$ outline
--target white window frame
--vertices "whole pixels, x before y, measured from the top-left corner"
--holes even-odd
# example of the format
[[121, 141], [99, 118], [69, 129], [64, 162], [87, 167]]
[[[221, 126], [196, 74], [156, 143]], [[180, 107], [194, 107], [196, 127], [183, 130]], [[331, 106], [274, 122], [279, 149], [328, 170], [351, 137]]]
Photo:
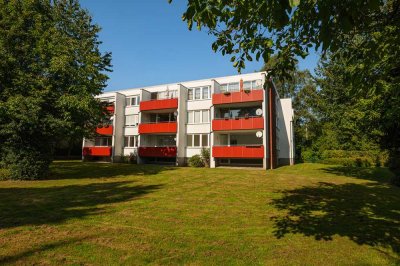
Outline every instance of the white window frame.
[[[191, 146], [187, 145], [190, 143], [186, 143], [187, 148], [205, 148], [210, 147], [210, 134], [206, 133], [197, 133], [193, 134], [189, 134], [188, 133], [187, 138], [191, 138]], [[194, 136], [199, 136], [199, 146], [194, 146]], [[207, 137], [208, 146], [204, 146], [202, 142], [203, 142], [203, 135], [206, 135]]]
[[[210, 123], [210, 110], [208, 109], [202, 109], [198, 110], [191, 110], [187, 112], [187, 124], [205, 124]], [[195, 112], [200, 112], [200, 120], [199, 122], [195, 122]], [[208, 112], [208, 121], [203, 121], [203, 112]], [[190, 117], [192, 121], [191, 123], [190, 121]]]
[[[188, 91], [188, 101], [190, 101], [194, 100], [194, 89], [193, 88], [189, 88]], [[191, 100], [189, 96], [189, 95], [191, 94]]]
[[262, 88], [262, 85], [258, 86], [256, 85], [258, 81], [259, 82], [260, 82], [261, 85], [262, 81], [258, 79], [259, 80], [247, 80], [243, 82], [243, 89], [245, 89], [244, 87], [244, 83], [250, 83], [250, 88], [247, 89], [251, 90], [260, 89]]
[[[125, 119], [124, 124], [125, 127], [136, 127], [138, 125], [139, 121], [139, 115], [137, 114], [131, 114], [129, 115], [125, 115]], [[132, 124], [127, 124], [127, 117], [130, 116], [134, 117]], [[135, 118], [136, 116], [136, 120]]]
[[[134, 148], [138, 147], [138, 135], [128, 135], [124, 136], [124, 148]], [[130, 147], [131, 139], [133, 139], [133, 144], [135, 145], [131, 146]], [[126, 143], [126, 139], [128, 139], [128, 143]]]
[[[125, 104], [125, 107], [138, 106], [139, 106], [140, 100], [140, 96], [138, 95], [134, 96], [130, 96], [126, 97], [125, 102], [126, 106]], [[132, 104], [132, 100], [135, 99], [136, 103], [135, 105]], [[126, 104], [127, 99], [129, 101], [129, 105]]]
[[[211, 86], [200, 86], [198, 87], [193, 87], [188, 89], [188, 95], [187, 100], [190, 101], [208, 100], [211, 99]], [[189, 98], [189, 91], [193, 92], [192, 93], [192, 99]], [[196, 91], [199, 91], [199, 98], [196, 98]], [[202, 97], [204, 96], [204, 91], [207, 91], [207, 95], [206, 97]]]

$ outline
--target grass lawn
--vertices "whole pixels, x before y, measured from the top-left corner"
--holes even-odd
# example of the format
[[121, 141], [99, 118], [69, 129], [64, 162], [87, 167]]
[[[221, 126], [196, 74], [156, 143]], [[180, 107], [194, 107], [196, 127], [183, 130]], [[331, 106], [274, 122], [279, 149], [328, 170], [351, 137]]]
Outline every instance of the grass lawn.
[[400, 265], [400, 189], [389, 185], [390, 172], [383, 168], [352, 168], [315, 164], [301, 164], [269, 171], [241, 169], [203, 169], [72, 162], [55, 162], [52, 167], [52, 174], [47, 181], [0, 181], [0, 264], [87, 264], [91, 265], [136, 264], [253, 264], [284, 265], [291, 264], [314, 265], [350, 264], [375, 265]]

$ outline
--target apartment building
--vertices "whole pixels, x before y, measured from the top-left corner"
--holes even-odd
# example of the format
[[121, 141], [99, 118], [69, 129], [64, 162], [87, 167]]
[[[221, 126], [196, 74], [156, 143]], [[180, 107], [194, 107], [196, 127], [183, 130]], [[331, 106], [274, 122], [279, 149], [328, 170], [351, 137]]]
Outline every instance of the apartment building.
[[254, 73], [191, 81], [104, 93], [98, 97], [103, 101], [109, 103], [107, 108], [111, 114], [110, 121], [96, 129], [97, 137], [83, 140], [83, 160], [100, 160], [114, 162], [121, 161], [123, 156], [135, 155], [139, 164], [146, 163], [165, 163], [184, 166], [190, 157], [199, 153], [203, 147], [211, 149], [211, 167], [226, 166], [249, 166], [270, 169], [281, 165], [294, 164], [293, 112], [291, 99], [280, 99], [272, 80], [268, 80], [266, 71]]

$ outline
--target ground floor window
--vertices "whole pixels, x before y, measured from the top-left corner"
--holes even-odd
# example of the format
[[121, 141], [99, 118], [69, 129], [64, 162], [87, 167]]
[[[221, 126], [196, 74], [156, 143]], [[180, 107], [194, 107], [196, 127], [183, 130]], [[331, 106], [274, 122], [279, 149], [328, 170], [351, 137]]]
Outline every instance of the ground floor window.
[[112, 138], [110, 137], [96, 137], [95, 140], [95, 146], [112, 146]]
[[209, 134], [191, 134], [187, 135], [187, 147], [208, 147], [209, 145]]
[[132, 136], [125, 136], [124, 141], [124, 146], [127, 147], [137, 147], [138, 145], [138, 136], [134, 135], [130, 135]]

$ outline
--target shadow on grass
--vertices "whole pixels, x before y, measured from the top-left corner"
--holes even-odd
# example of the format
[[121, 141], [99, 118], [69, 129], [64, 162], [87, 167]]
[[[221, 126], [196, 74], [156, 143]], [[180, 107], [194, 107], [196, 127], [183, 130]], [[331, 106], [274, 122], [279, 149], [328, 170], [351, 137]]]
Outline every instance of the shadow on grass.
[[102, 178], [133, 175], [154, 175], [164, 171], [168, 171], [176, 169], [176, 167], [156, 165], [143, 165], [129, 164], [107, 163], [86, 163], [78, 161], [59, 161], [53, 163], [50, 168], [50, 175], [45, 180], [60, 179], [74, 179], [97, 178]]
[[384, 183], [371, 182], [362, 184], [347, 183], [343, 184], [336, 184], [320, 182], [317, 186], [281, 191], [283, 197], [273, 200], [273, 205], [279, 210], [286, 211], [286, 215], [272, 218], [275, 224], [275, 237], [281, 238], [290, 233], [296, 233], [315, 237], [316, 240], [332, 240], [334, 236], [340, 236], [347, 237], [357, 244], [389, 248], [399, 255], [400, 251], [400, 189]]
[[132, 185], [133, 182], [118, 182], [98, 183], [83, 185], [73, 185], [58, 187], [20, 188], [16, 187], [8, 188], [0, 188], [0, 229], [26, 225], [38, 225], [59, 223], [72, 218], [81, 218], [90, 215], [100, 214], [106, 212], [106, 208], [105, 204], [110, 204], [128, 201], [160, 189], [163, 185]]
[[64, 240], [55, 241], [51, 243], [43, 244], [39, 245], [34, 248], [18, 253], [16, 253], [10, 256], [6, 256], [0, 257], [0, 264], [13, 264], [20, 260], [24, 259], [33, 255], [39, 252], [42, 252], [48, 250], [56, 249], [56, 248], [72, 244], [75, 244], [85, 240], [89, 239], [89, 237], [83, 237], [79, 238], [72, 238]]

